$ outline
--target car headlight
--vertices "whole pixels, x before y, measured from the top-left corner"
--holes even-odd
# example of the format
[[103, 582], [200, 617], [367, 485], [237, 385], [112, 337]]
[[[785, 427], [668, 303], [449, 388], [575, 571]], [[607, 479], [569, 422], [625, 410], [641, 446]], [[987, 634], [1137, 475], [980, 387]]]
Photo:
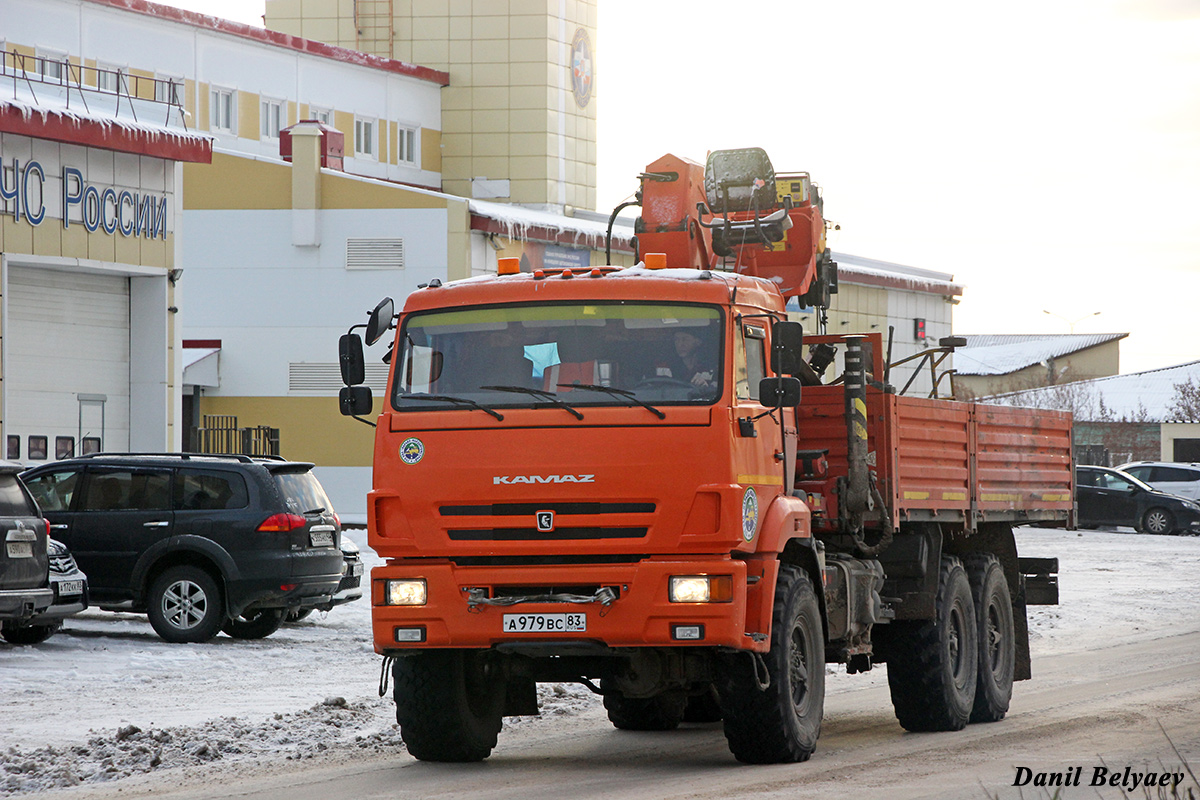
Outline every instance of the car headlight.
[[384, 605], [390, 605], [415, 606], [427, 604], [427, 588], [425, 579], [406, 579], [402, 580], [385, 580]]
[[1188, 501], [1184, 501], [1183, 506], [1189, 510], [1193, 511], [1200, 512], [1200, 505], [1194, 502]]
[[344, 531], [343, 531], [340, 543], [340, 548], [343, 553], [347, 553], [356, 554], [360, 553], [360, 549], [357, 544], [347, 537]]
[[675, 603], [695, 603], [728, 602], [732, 601], [732, 576], [706, 576], [694, 575], [692, 576], [671, 576], [669, 580], [669, 601]]

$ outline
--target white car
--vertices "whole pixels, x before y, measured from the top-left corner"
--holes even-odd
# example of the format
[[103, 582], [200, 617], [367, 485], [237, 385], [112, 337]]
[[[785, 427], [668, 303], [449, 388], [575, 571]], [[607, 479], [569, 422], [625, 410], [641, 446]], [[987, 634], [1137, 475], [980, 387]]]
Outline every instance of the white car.
[[1122, 464], [1117, 469], [1130, 474], [1160, 491], [1194, 500], [1200, 500], [1200, 464], [1194, 463], [1160, 462], [1139, 461]]

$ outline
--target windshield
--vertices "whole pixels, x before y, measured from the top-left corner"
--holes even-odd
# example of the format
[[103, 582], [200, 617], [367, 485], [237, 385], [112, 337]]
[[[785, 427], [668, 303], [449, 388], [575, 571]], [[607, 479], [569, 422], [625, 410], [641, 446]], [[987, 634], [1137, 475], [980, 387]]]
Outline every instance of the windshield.
[[702, 404], [712, 403], [721, 392], [721, 311], [714, 306], [611, 303], [575, 304], [491, 307], [413, 314], [406, 319], [401, 337], [403, 347], [392, 397], [393, 406], [400, 411], [453, 407], [468, 409], [463, 400], [489, 408], [571, 405]]

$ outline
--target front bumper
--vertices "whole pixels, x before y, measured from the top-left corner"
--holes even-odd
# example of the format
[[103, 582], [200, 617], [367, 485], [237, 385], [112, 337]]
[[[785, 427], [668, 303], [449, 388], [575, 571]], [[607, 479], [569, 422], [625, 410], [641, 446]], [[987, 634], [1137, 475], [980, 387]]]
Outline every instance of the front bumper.
[[[745, 649], [752, 645], [745, 628], [747, 593], [746, 562], [725, 557], [673, 557], [648, 558], [633, 564], [526, 566], [460, 566], [445, 560], [403, 561], [377, 567], [371, 571], [372, 624], [376, 651], [382, 654], [416, 648], [487, 648], [501, 644], [526, 643], [577, 645], [581, 642], [616, 647], [722, 646]], [[696, 603], [671, 603], [668, 598], [668, 578], [679, 575], [731, 575], [732, 595], [728, 602]], [[612, 587], [618, 598], [607, 606], [600, 603], [526, 602], [502, 606], [468, 604], [469, 589], [487, 589], [489, 596], [523, 594], [528, 586], [530, 595], [545, 594], [548, 587], [560, 593], [589, 593], [595, 588]], [[586, 614], [586, 632], [505, 634], [503, 627], [504, 614], [564, 614]], [[427, 586], [426, 606], [395, 606], [382, 604], [386, 579], [425, 578]], [[396, 629], [423, 628], [423, 641], [417, 643], [397, 642]], [[703, 637], [684, 641], [673, 635], [679, 626], [701, 629]]]

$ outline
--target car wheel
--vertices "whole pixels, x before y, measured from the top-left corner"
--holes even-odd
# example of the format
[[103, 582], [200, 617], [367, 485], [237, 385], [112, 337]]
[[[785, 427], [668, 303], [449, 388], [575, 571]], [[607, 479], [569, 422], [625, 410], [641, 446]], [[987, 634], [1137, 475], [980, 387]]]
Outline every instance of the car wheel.
[[1147, 511], [1143, 517], [1142, 522], [1142, 528], [1145, 532], [1158, 535], [1171, 533], [1174, 529], [1174, 522], [1173, 517], [1169, 511], [1161, 508], [1152, 508]]
[[39, 624], [21, 625], [11, 622], [7, 622], [0, 626], [0, 636], [9, 643], [22, 645], [37, 644], [45, 641], [59, 629], [62, 625], [61, 621], [56, 624]]
[[276, 631], [282, 624], [287, 613], [286, 609], [274, 608], [268, 608], [245, 612], [237, 617], [226, 620], [221, 629], [231, 637], [241, 639], [259, 639], [267, 637]]
[[148, 614], [151, 625], [160, 637], [171, 643], [196, 643], [209, 641], [218, 633], [224, 621], [224, 610], [220, 586], [208, 572], [193, 566], [176, 566], [166, 570], [151, 583], [148, 601]]
[[296, 623], [310, 616], [313, 610], [312, 608], [302, 608], [298, 609], [288, 610], [285, 621], [287, 623]]

